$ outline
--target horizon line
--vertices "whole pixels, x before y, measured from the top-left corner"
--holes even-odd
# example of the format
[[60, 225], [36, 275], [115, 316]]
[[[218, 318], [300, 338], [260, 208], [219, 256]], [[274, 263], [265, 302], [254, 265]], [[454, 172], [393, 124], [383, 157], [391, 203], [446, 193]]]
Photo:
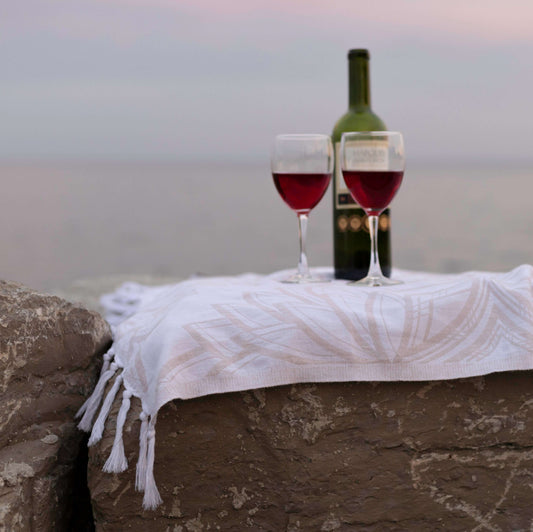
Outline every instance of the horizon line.
[[[167, 155], [149, 156], [128, 156], [118, 155], [112, 156], [108, 155], [92, 156], [69, 155], [37, 156], [18, 156], [10, 157], [0, 156], [0, 165], [79, 164], [204, 164], [259, 164], [268, 163], [270, 159], [268, 153], [263, 157], [219, 156], [210, 157], [192, 156], [183, 157]], [[473, 165], [484, 166], [497, 164], [516, 165], [533, 165], [533, 156], [520, 157], [514, 156], [489, 158], [485, 156], [472, 157], [456, 156], [415, 156], [408, 158], [409, 163], [420, 165], [435, 164], [450, 166], [461, 165]]]

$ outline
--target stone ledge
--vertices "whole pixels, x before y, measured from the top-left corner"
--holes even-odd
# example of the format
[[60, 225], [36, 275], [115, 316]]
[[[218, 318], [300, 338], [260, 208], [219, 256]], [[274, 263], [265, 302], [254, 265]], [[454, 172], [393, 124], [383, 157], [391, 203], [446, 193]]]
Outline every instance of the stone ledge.
[[160, 410], [156, 430], [155, 476], [164, 503], [154, 511], [142, 511], [142, 495], [134, 491], [138, 445], [140, 402], [134, 398], [123, 433], [129, 465], [128, 471], [117, 475], [104, 474], [101, 469], [111, 449], [120, 396], [115, 401], [102, 441], [90, 450], [89, 481], [97, 531], [145, 530], [194, 531], [200, 530], [309, 531], [357, 530], [378, 531], [530, 530], [533, 522], [533, 402], [531, 395], [531, 372], [509, 372], [462, 380], [426, 382], [305, 384], [218, 395], [168, 403]]

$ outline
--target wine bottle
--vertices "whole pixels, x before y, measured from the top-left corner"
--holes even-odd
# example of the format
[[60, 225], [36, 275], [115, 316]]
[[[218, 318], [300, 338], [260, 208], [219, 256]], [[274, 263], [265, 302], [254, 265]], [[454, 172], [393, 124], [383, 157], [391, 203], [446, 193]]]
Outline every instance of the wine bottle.
[[[363, 278], [367, 274], [370, 261], [370, 239], [368, 229], [368, 221], [364, 211], [353, 200], [344, 182], [339, 162], [339, 152], [342, 133], [353, 131], [385, 131], [386, 127], [383, 121], [371, 111], [369, 69], [369, 52], [365, 49], [353, 49], [348, 52], [349, 76], [349, 109], [335, 124], [332, 135], [335, 153], [335, 161], [333, 185], [333, 214], [335, 278], [357, 280]], [[378, 253], [383, 274], [388, 277], [391, 270], [390, 235], [390, 216], [388, 208], [381, 215], [379, 221]]]

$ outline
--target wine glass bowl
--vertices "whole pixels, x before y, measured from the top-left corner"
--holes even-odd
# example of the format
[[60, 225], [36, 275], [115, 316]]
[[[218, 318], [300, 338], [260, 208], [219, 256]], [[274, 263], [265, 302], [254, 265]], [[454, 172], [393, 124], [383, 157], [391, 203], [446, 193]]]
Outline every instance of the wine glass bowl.
[[279, 173], [277, 172], [272, 174], [275, 185], [278, 192], [287, 205], [293, 210], [298, 213], [308, 214], [321, 200], [327, 189], [331, 178], [331, 174], [323, 173]]
[[376, 132], [356, 132], [344, 133], [341, 140], [340, 161], [342, 173], [347, 187], [353, 198], [367, 214], [371, 241], [371, 253], [369, 269], [367, 277], [349, 284], [368, 286], [383, 286], [400, 284], [401, 281], [389, 279], [383, 275], [380, 267], [377, 249], [378, 222], [380, 213], [386, 209], [395, 196], [403, 179], [405, 164], [404, 146], [401, 132], [374, 131]]
[[305, 249], [308, 217], [311, 210], [317, 205], [324, 195], [330, 182], [333, 168], [333, 150], [330, 137], [326, 135], [312, 134], [293, 135], [285, 134], [276, 136], [271, 157], [271, 168], [275, 187], [286, 204], [297, 214], [298, 220], [300, 251], [297, 273], [282, 282], [304, 283], [324, 281], [324, 279], [313, 277], [310, 273]]

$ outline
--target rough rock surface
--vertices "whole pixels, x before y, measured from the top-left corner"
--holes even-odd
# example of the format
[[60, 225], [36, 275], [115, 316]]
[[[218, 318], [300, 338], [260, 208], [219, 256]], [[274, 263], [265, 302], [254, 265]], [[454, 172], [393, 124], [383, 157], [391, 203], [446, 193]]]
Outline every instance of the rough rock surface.
[[164, 503], [154, 511], [142, 511], [142, 495], [134, 491], [138, 443], [140, 403], [134, 398], [123, 433], [129, 470], [115, 476], [101, 471], [110, 451], [121, 394], [117, 397], [102, 441], [90, 450], [88, 475], [97, 531], [152, 530], [173, 532], [226, 531], [429, 531], [504, 531], [533, 529], [533, 390], [532, 372], [509, 372], [462, 380], [426, 382], [306, 384], [218, 395], [169, 403], [160, 410], [156, 430], [155, 476]]
[[[73, 530], [73, 513], [79, 517], [81, 510], [75, 476], [76, 461], [83, 446], [83, 436], [77, 429], [73, 416], [91, 391], [97, 375], [100, 358], [94, 355], [104, 352], [111, 340], [109, 326], [99, 315], [55, 297], [38, 293], [18, 284], [0, 281], [0, 531], [52, 531]], [[85, 530], [80, 520], [77, 530]]]

